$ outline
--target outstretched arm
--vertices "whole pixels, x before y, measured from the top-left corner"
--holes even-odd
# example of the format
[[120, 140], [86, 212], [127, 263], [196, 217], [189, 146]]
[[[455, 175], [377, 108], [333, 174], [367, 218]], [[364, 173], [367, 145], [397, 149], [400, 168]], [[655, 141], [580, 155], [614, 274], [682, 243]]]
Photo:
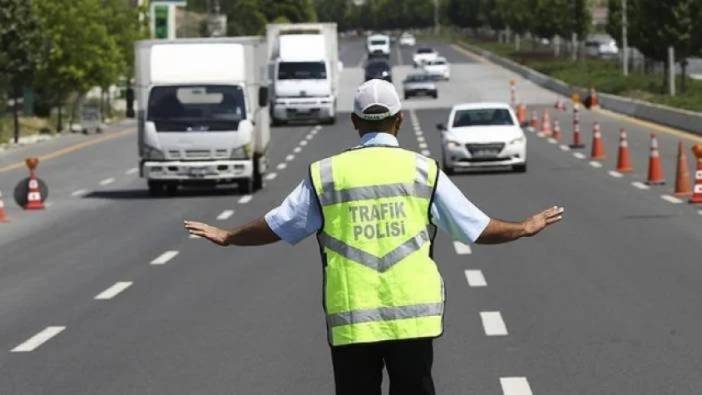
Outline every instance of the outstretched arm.
[[261, 217], [241, 227], [231, 230], [222, 229], [202, 223], [188, 220], [184, 221], [184, 225], [189, 233], [198, 236], [203, 237], [218, 245], [223, 246], [235, 245], [240, 246], [252, 246], [270, 244], [281, 240], [269, 227], [264, 218]]
[[562, 207], [554, 206], [530, 217], [523, 221], [518, 223], [508, 222], [492, 219], [476, 241], [479, 244], [498, 244], [513, 241], [522, 237], [530, 237], [537, 234], [547, 227], [559, 221], [563, 218], [564, 208]]

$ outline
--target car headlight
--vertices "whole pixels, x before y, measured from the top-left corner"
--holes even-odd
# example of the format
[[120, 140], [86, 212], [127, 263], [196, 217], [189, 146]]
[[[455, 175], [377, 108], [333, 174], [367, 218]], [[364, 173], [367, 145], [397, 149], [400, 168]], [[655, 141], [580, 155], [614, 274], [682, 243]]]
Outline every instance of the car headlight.
[[239, 147], [231, 151], [230, 159], [248, 159], [249, 157], [249, 145], [245, 145], [240, 147]]
[[520, 144], [525, 142], [526, 140], [526, 138], [522, 136], [517, 138], [516, 138], [510, 141], [509, 144], [509, 145]]
[[449, 139], [446, 143], [448, 148], [453, 149], [455, 149], [461, 147], [461, 144], [458, 142], [450, 140]]
[[164, 160], [165, 158], [164, 154], [162, 151], [155, 148], [151, 146], [144, 144], [146, 145], [143, 145], [142, 153], [143, 158], [149, 160]]

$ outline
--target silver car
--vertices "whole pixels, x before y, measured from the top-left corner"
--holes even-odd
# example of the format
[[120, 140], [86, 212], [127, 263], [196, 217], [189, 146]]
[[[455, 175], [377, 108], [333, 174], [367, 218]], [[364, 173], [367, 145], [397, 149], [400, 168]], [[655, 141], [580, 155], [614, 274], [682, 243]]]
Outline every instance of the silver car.
[[403, 81], [404, 98], [407, 99], [413, 96], [424, 95], [433, 97], [435, 100], [438, 96], [438, 90], [435, 81], [428, 75], [424, 73], [417, 74], [409, 74]]

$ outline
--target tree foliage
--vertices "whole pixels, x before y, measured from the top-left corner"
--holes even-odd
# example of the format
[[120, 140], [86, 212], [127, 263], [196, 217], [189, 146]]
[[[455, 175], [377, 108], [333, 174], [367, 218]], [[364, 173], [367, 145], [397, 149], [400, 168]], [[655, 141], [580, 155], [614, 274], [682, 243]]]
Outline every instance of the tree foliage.
[[24, 86], [30, 83], [37, 65], [39, 62], [44, 40], [40, 23], [34, 12], [32, 2], [27, 0], [0, 0], [0, 85], [10, 89], [15, 93]]

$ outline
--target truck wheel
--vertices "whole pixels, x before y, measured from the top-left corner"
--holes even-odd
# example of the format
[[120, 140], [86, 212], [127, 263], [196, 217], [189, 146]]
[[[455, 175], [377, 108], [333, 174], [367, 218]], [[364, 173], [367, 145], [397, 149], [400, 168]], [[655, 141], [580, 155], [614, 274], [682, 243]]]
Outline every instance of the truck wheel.
[[164, 193], [164, 185], [162, 182], [156, 181], [148, 181], [148, 186], [149, 194], [152, 196], [162, 196]]
[[253, 159], [253, 170], [252, 191], [259, 190], [263, 188], [263, 175], [260, 168], [260, 157], [256, 155]]

